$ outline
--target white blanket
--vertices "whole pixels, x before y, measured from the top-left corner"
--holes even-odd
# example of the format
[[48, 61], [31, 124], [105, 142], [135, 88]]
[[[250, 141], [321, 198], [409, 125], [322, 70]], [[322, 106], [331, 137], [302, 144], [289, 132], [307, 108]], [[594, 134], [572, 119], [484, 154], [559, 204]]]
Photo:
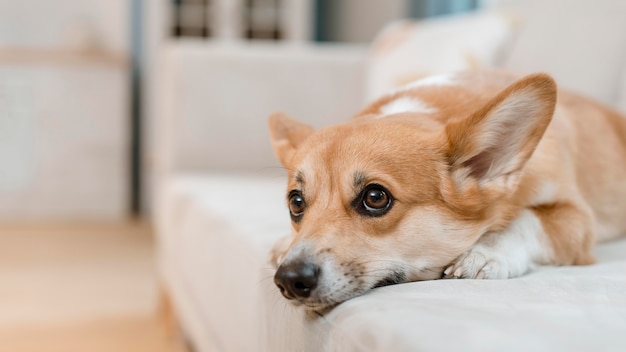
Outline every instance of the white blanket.
[[165, 284], [172, 293], [179, 315], [192, 342], [199, 351], [342, 351], [626, 351], [626, 239], [596, 247], [597, 264], [583, 267], [546, 267], [517, 279], [501, 280], [442, 280], [411, 283], [380, 288], [340, 305], [323, 317], [307, 315], [303, 310], [291, 307], [279, 294], [271, 279], [272, 272], [267, 263], [267, 252], [274, 241], [289, 232], [289, 217], [284, 203], [285, 181], [280, 178], [267, 179], [258, 177], [204, 176], [174, 178], [162, 190], [158, 212], [162, 271]]

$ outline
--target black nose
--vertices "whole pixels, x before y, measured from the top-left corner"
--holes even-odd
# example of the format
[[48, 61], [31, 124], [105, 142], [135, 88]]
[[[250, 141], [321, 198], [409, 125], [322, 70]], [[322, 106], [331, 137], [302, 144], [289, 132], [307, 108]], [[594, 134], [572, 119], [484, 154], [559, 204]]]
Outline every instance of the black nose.
[[299, 262], [290, 263], [286, 265], [281, 265], [278, 269], [274, 277], [274, 281], [285, 298], [290, 299], [309, 297], [311, 293], [317, 286], [320, 269], [318, 266], [312, 263], [303, 261], [297, 261]]

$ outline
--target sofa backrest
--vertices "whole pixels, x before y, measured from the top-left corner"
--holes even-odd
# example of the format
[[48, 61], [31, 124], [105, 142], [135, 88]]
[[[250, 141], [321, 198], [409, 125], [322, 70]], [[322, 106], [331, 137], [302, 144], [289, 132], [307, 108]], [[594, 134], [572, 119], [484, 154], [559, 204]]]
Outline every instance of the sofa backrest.
[[174, 172], [225, 171], [253, 171], [278, 165], [271, 148], [267, 128], [267, 119], [274, 111], [282, 111], [318, 128], [346, 120], [358, 112], [363, 103], [363, 71], [367, 49], [363, 47], [256, 44], [182, 43], [167, 47], [160, 86], [154, 142], [154, 158], [158, 170], [168, 173]]
[[526, 0], [522, 11], [517, 11], [523, 18], [523, 25], [503, 67], [521, 73], [544, 71], [550, 73], [557, 81], [561, 87], [577, 91], [612, 106], [620, 108], [620, 94], [626, 98], [626, 82], [623, 78], [626, 70], [626, 22], [624, 18], [626, 11], [626, 1], [604, 0], [589, 1], [585, 0], [553, 0], [549, 1]]

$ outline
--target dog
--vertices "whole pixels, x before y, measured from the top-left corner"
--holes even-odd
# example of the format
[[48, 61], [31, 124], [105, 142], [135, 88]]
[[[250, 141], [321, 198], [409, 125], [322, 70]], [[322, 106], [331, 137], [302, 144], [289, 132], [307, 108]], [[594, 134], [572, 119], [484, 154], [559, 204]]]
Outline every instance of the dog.
[[591, 252], [594, 242], [612, 239], [626, 233], [626, 121], [624, 117], [594, 101], [566, 91], [558, 91], [554, 80], [547, 74], [539, 73], [519, 78], [509, 73], [496, 71], [469, 71], [423, 78], [377, 100], [346, 123], [317, 130], [279, 112], [269, 117], [269, 127], [272, 146], [277, 157], [288, 172], [287, 202], [292, 224], [292, 235], [277, 243], [272, 252], [272, 261], [276, 268], [274, 282], [284, 297], [311, 310], [324, 310], [377, 287], [414, 281], [448, 278], [477, 279], [503, 279], [521, 276], [539, 265], [585, 265], [595, 263]]

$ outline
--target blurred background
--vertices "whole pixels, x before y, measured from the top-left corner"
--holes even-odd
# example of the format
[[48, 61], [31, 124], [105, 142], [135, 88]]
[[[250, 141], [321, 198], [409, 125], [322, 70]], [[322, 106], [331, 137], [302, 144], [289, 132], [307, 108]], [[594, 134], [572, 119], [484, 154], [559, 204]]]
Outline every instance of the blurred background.
[[[175, 330], [169, 329], [159, 315], [168, 314], [160, 300], [154, 229], [162, 219], [160, 190], [175, 174], [238, 173], [274, 176], [282, 173], [272, 155], [265, 126], [266, 116], [279, 109], [319, 127], [346, 120], [382, 91], [428, 74], [467, 68], [502, 67], [521, 72], [545, 69], [566, 85], [620, 109], [625, 107], [626, 28], [608, 1], [359, 0], [0, 0], [0, 351], [175, 351], [182, 348]], [[405, 48], [403, 42], [418, 43]]]

